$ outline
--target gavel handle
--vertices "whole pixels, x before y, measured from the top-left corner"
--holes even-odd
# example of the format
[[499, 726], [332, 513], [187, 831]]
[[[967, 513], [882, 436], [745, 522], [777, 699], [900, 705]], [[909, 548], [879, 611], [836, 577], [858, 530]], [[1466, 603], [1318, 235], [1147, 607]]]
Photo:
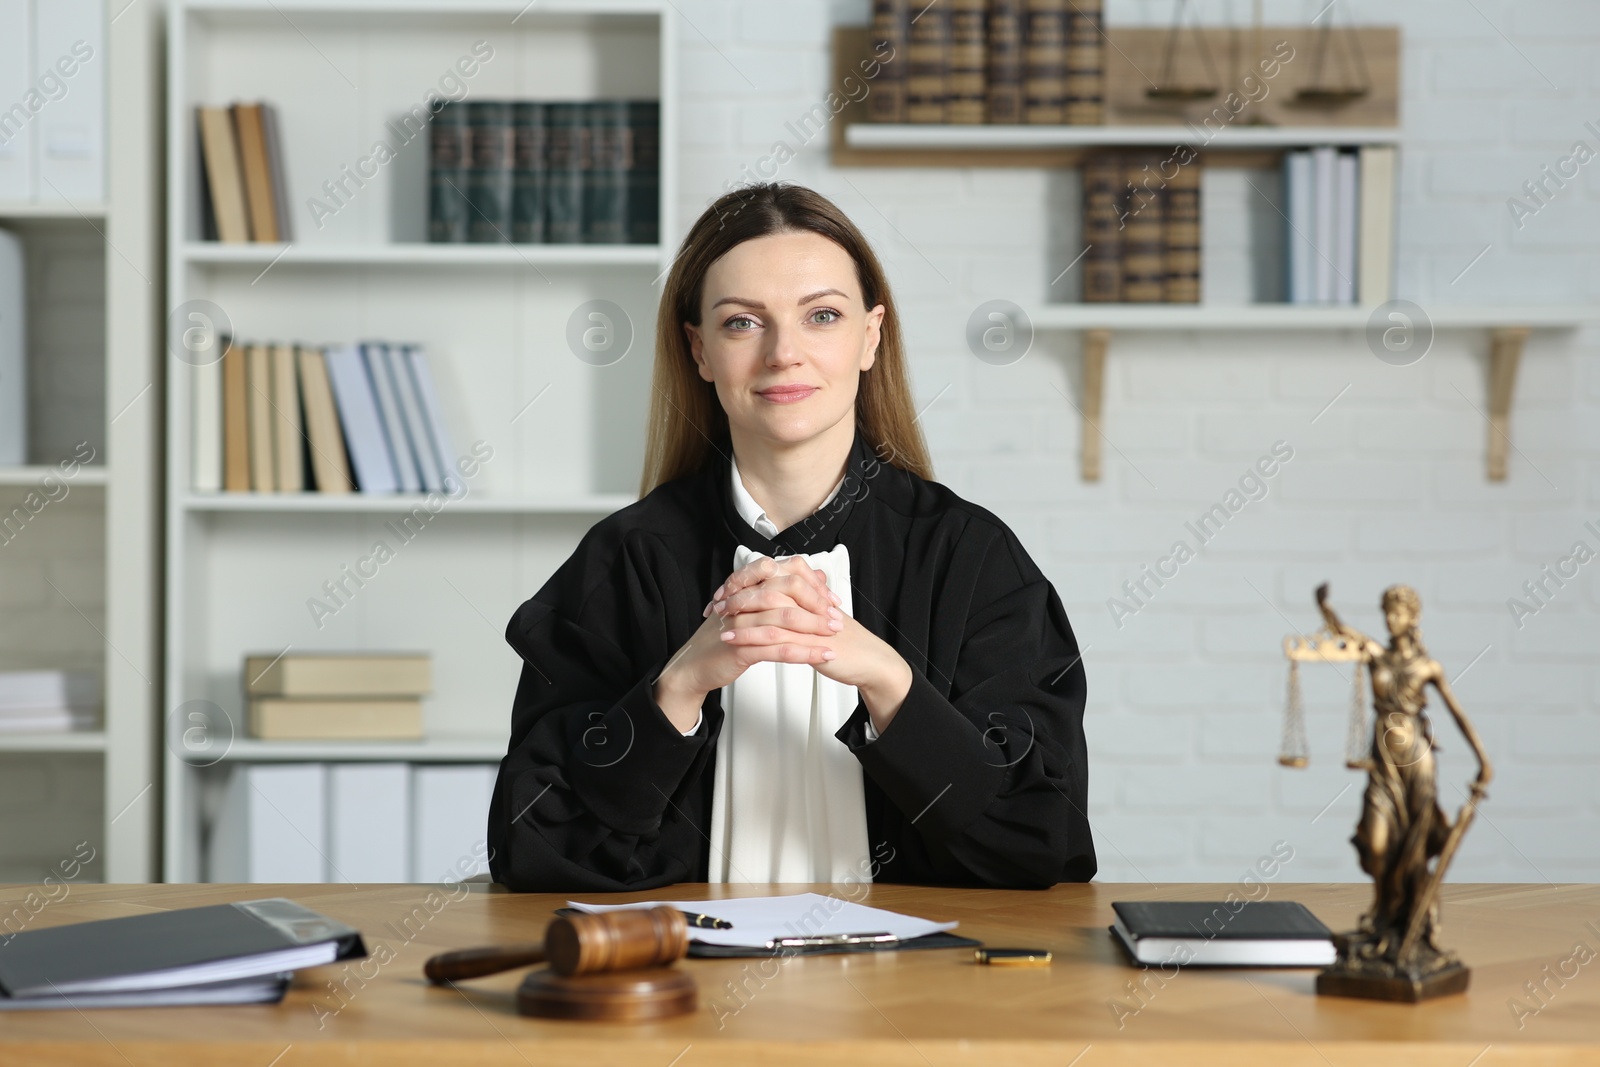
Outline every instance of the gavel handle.
[[430, 957], [425, 964], [424, 974], [431, 983], [439, 984], [489, 975], [547, 961], [545, 947], [541, 943], [471, 948], [445, 952]]

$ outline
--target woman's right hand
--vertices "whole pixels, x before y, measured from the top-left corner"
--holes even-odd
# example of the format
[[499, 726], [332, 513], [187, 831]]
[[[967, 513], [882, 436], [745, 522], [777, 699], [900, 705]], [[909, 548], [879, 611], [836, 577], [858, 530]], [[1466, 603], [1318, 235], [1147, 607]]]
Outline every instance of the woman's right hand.
[[[797, 555], [778, 562], [765, 556], [734, 572], [717, 591], [725, 596], [707, 605], [705, 621], [670, 660], [654, 684], [655, 701], [680, 732], [694, 727], [706, 694], [731, 683], [755, 662], [768, 661], [817, 665], [831, 657], [831, 650], [815, 639], [834, 635], [828, 612], [838, 598], [828, 590], [824, 577]], [[730, 645], [722, 640], [719, 633], [733, 625], [735, 616], [741, 616], [739, 625], [761, 627], [766, 640], [757, 644]]]

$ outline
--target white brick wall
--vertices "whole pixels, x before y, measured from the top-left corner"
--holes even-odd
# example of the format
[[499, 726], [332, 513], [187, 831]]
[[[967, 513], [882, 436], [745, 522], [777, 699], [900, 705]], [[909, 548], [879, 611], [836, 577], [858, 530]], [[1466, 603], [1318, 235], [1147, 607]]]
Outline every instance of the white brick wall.
[[[1284, 689], [1281, 635], [1317, 625], [1311, 590], [1324, 579], [1348, 622], [1381, 636], [1378, 595], [1388, 583], [1410, 582], [1423, 596], [1422, 636], [1444, 663], [1494, 759], [1498, 777], [1451, 873], [1457, 880], [1600, 880], [1600, 666], [1600, 561], [1585, 569], [1519, 630], [1505, 603], [1571, 546], [1600, 515], [1600, 381], [1595, 332], [1534, 335], [1517, 386], [1510, 482], [1484, 481], [1486, 341], [1480, 332], [1443, 332], [1422, 363], [1397, 369], [1372, 358], [1359, 333], [1132, 336], [1115, 339], [1108, 371], [1103, 482], [1087, 486], [1077, 478], [1079, 419], [1057, 389], [1077, 399], [1076, 342], [1044, 334], [1021, 363], [993, 368], [969, 356], [961, 336], [967, 314], [982, 300], [1003, 296], [1025, 307], [1073, 295], [1050, 266], [1076, 238], [1072, 180], [1036, 171], [831, 169], [819, 136], [778, 174], [832, 196], [868, 234], [889, 269], [908, 329], [919, 406], [939, 397], [924, 416], [939, 479], [1007, 519], [1060, 592], [1087, 654], [1092, 813], [1104, 880], [1230, 880], [1281, 837], [1297, 849], [1284, 877], [1303, 880], [1361, 880], [1350, 841], [1364, 780], [1342, 767], [1346, 684], [1329, 671], [1306, 672], [1314, 764], [1299, 773], [1275, 765]], [[1600, 14], [1589, 0], [1341, 1], [1356, 22], [1402, 22], [1404, 59], [1397, 294], [1423, 305], [1591, 301], [1600, 295], [1600, 160], [1517, 230], [1505, 202], [1582, 138], [1600, 148], [1583, 123], [1600, 119]], [[684, 78], [682, 225], [762, 157], [828, 89], [830, 25], [867, 21], [867, 2], [679, 0]], [[1296, 449], [1262, 500], [1253, 502], [1119, 631], [1105, 605], [1280, 438]], [[1435, 697], [1446, 809], [1454, 811], [1469, 770], [1465, 746]], [[1166, 24], [1169, 0], [1107, 0], [1109, 22]], [[1305, 23], [1326, 0], [1268, 0], [1266, 20]], [[1249, 3], [1201, 4], [1207, 19], [1248, 19]]]

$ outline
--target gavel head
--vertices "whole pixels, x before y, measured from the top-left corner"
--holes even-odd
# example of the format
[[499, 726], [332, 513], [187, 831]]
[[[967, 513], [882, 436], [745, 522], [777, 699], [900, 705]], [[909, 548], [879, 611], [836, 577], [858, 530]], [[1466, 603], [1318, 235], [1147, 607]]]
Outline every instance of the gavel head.
[[546, 955], [550, 968], [563, 976], [628, 970], [670, 964], [686, 955], [689, 941], [687, 919], [681, 911], [673, 907], [661, 906], [648, 909], [625, 909], [596, 913], [584, 913], [554, 919], [547, 928], [545, 942]]

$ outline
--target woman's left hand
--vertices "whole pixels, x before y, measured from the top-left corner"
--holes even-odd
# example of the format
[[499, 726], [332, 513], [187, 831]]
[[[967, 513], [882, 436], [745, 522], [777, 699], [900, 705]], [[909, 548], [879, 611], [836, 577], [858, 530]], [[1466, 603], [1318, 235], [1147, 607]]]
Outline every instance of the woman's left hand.
[[724, 639], [736, 645], [757, 645], [780, 640], [821, 645], [835, 651], [835, 658], [813, 665], [818, 672], [842, 684], [856, 686], [879, 734], [885, 730], [904, 700], [912, 679], [912, 668], [895, 649], [851, 616], [839, 611], [841, 628], [830, 636], [815, 634], [796, 635], [787, 629], [781, 636], [768, 628], [785, 628], [778, 609], [739, 610], [739, 603], [762, 599], [758, 597], [730, 597], [724, 609]]

